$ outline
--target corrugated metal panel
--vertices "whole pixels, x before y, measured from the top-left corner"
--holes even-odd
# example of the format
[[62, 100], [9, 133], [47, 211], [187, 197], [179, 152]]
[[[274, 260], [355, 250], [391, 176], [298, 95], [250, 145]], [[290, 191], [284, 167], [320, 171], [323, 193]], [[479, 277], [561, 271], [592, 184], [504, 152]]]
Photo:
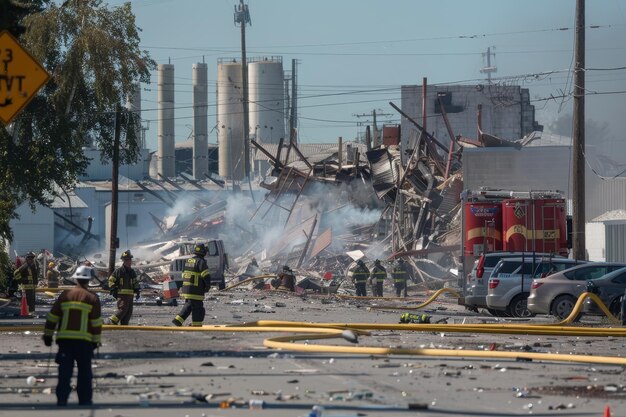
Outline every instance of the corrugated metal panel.
[[389, 203], [395, 201], [396, 189], [396, 185], [398, 177], [398, 173], [391, 154], [390, 154], [386, 148], [381, 148], [370, 151], [366, 153], [372, 172], [372, 186], [379, 198]]
[[606, 238], [606, 258], [607, 262], [626, 262], [626, 224], [605, 224]]
[[619, 177], [615, 178], [601, 178], [594, 175], [590, 175], [587, 180], [586, 191], [586, 219], [592, 219], [602, 215], [610, 211], [624, 209], [626, 205], [626, 178]]
[[[305, 157], [313, 164], [323, 161], [332, 157], [338, 153], [338, 145], [335, 143], [324, 143], [320, 144], [297, 144], [298, 148]], [[366, 145], [353, 142], [344, 142], [343, 145], [344, 163], [348, 160], [347, 155], [347, 148], [351, 146], [352, 150], [358, 148], [361, 155], [363, 155], [366, 151]], [[278, 144], [271, 144], [261, 143], [261, 146], [272, 155], [277, 155]], [[255, 152], [254, 159], [257, 160], [266, 161], [270, 159], [261, 152]], [[289, 159], [287, 163], [291, 163], [300, 159], [296, 152], [291, 151], [289, 155]], [[288, 145], [284, 145], [281, 154], [281, 161], [285, 162], [286, 151]]]

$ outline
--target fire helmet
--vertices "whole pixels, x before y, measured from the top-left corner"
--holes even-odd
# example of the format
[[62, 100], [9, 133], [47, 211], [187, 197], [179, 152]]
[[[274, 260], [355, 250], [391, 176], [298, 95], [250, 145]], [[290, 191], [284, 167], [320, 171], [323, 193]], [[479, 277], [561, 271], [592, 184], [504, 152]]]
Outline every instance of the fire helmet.
[[206, 255], [207, 251], [205, 244], [201, 243], [197, 244], [196, 244], [194, 248], [194, 254], [204, 257]]
[[121, 258], [122, 260], [127, 259], [132, 259], [133, 257], [133, 256], [130, 250], [127, 250], [122, 253]]
[[91, 279], [92, 277], [92, 268], [85, 266], [79, 266], [71, 277], [76, 282], [80, 280], [81, 281], [85, 280], [87, 281]]

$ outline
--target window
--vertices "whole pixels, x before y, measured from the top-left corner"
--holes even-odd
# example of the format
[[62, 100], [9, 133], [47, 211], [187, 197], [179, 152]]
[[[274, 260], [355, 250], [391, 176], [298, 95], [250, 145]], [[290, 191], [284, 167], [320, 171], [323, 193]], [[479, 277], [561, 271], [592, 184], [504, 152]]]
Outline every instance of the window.
[[616, 284], [626, 284], [626, 272], [625, 272], [615, 277], [611, 280], [611, 283]]
[[217, 244], [215, 241], [209, 241], [207, 244], [208, 256], [216, 256], [218, 255], [218, 251]]
[[137, 214], [126, 214], [126, 227], [137, 227], [138, 225], [138, 218]]
[[497, 265], [492, 274], [493, 277], [497, 277], [499, 273], [500, 274], [510, 274], [517, 270], [520, 266], [521, 265], [521, 261], [503, 261]]

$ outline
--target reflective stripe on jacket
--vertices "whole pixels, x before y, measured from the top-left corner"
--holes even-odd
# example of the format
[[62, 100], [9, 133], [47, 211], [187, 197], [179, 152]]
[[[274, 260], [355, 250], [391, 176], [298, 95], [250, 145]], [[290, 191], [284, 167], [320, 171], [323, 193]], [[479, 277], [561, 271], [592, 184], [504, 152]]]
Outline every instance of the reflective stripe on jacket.
[[139, 283], [136, 272], [133, 268], [126, 268], [125, 266], [121, 266], [115, 270], [108, 280], [108, 284], [110, 289], [117, 289], [119, 295], [133, 295], [134, 291], [139, 290]]
[[353, 280], [357, 283], [365, 283], [370, 274], [370, 272], [366, 266], [358, 266], [352, 270], [352, 276]]
[[27, 290], [36, 289], [38, 282], [38, 273], [36, 265], [29, 266], [27, 262], [18, 268], [14, 272], [14, 279], [20, 284], [22, 289]]
[[57, 331], [57, 340], [80, 340], [95, 343], [99, 343], [101, 339], [101, 328], [103, 322], [101, 316], [101, 307], [99, 299], [97, 295], [78, 285], [72, 289], [63, 291], [56, 301], [47, 316], [44, 331], [45, 335], [52, 336], [56, 328]]
[[392, 272], [393, 278], [395, 283], [406, 282], [408, 279], [408, 274], [406, 270], [401, 267], [395, 267]]
[[208, 270], [208, 266], [204, 258], [199, 256], [195, 256], [186, 260], [182, 276], [183, 278], [183, 282], [181, 292], [182, 299], [199, 300], [204, 300], [204, 294], [210, 289], [210, 275]]
[[375, 266], [372, 271], [371, 273], [371, 277], [375, 282], [380, 283], [384, 283], [384, 281], [387, 277], [387, 272], [385, 268], [381, 266]]

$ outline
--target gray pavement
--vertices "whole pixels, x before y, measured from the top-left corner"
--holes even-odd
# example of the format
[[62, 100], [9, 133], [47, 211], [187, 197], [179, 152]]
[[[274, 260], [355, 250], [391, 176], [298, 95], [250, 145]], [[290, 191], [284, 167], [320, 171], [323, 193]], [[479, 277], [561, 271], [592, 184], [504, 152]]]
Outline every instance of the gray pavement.
[[[603, 416], [607, 404], [613, 416], [626, 416], [626, 397], [624, 367], [532, 361], [315, 353], [276, 351], [263, 347], [263, 339], [279, 334], [222, 332], [200, 333], [182, 332], [173, 327], [171, 332], [105, 331], [98, 358], [95, 362], [94, 408], [80, 408], [75, 406], [60, 410], [55, 406], [56, 365], [49, 358], [52, 352], [42, 344], [40, 332], [19, 331], [3, 333], [0, 352], [0, 416], [250, 416], [309, 416], [313, 405], [325, 406], [323, 416], [511, 416], [524, 415], [547, 416]], [[399, 304], [395, 301], [339, 299], [316, 295], [304, 297], [276, 292], [234, 290], [228, 293], [213, 295], [206, 301], [207, 313], [205, 324], [237, 324], [259, 320], [282, 320], [348, 323], [352, 322], [397, 323], [402, 311], [384, 311], [372, 309], [375, 304]], [[540, 336], [388, 331], [377, 331], [359, 338], [359, 346], [426, 347], [455, 349], [506, 350], [622, 356], [626, 339], [611, 337]], [[496, 322], [492, 316], [467, 311], [452, 298], [444, 298], [423, 309], [436, 321], [444, 318], [449, 323]], [[148, 296], [136, 306], [132, 325], [168, 325], [180, 307], [158, 305]], [[0, 326], [42, 322], [49, 305], [42, 304], [36, 309], [41, 318], [27, 319], [13, 316], [10, 308], [0, 309]], [[113, 312], [113, 299], [103, 296], [105, 317]], [[351, 345], [340, 338], [309, 343]], [[264, 401], [264, 409], [250, 409], [249, 400]], [[530, 319], [528, 323], [550, 323], [552, 319], [546, 316]], [[27, 376], [34, 376], [41, 381], [31, 388], [26, 382]], [[591, 317], [586, 324], [597, 325], [602, 321]], [[76, 394], [72, 393], [70, 403], [77, 403]], [[229, 408], [219, 409], [220, 403], [228, 404]]]

